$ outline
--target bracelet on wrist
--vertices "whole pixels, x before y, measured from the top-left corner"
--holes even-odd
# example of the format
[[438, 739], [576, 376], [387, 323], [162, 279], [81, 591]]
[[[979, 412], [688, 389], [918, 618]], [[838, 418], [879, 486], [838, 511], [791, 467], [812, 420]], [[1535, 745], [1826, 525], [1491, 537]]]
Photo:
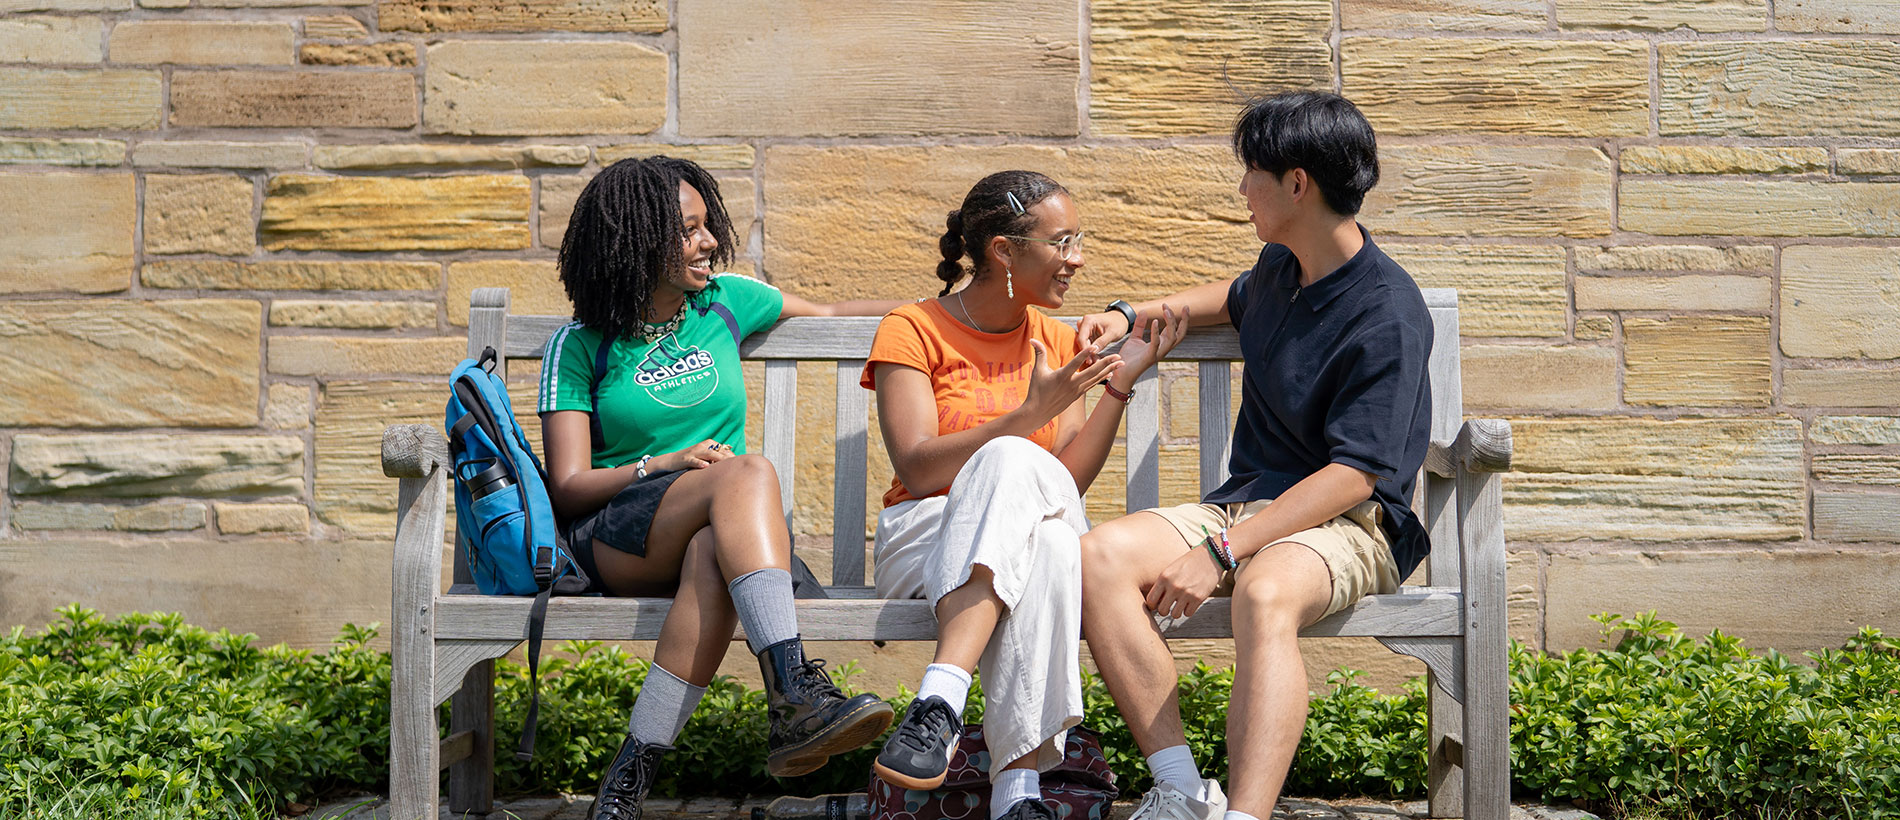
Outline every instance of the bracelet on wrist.
[[648, 476], [647, 467], [649, 463], [654, 457], [650, 454], [642, 456], [636, 464], [636, 476], [640, 479], [644, 479]]
[[1131, 400], [1135, 392], [1133, 389], [1123, 392], [1117, 389], [1111, 384], [1109, 380], [1105, 379], [1100, 383], [1107, 395], [1125, 404]]
[[1206, 537], [1202, 543], [1206, 550], [1221, 572], [1230, 572], [1237, 568], [1237, 563], [1233, 558], [1230, 551], [1225, 548], [1225, 533], [1223, 529], [1218, 536], [1211, 534]]

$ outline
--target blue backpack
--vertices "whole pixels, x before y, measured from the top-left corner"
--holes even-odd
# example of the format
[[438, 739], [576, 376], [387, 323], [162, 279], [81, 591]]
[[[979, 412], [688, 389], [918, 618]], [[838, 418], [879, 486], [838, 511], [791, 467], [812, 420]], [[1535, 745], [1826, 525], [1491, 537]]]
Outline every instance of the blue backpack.
[[467, 358], [452, 371], [445, 420], [453, 469], [458, 538], [465, 544], [468, 565], [478, 590], [485, 595], [534, 595], [529, 627], [529, 662], [532, 696], [517, 758], [531, 759], [538, 713], [538, 661], [548, 599], [554, 594], [582, 594], [590, 582], [559, 536], [553, 506], [547, 491], [545, 474], [517, 422], [503, 380], [494, 373], [498, 353], [490, 346], [478, 357]]

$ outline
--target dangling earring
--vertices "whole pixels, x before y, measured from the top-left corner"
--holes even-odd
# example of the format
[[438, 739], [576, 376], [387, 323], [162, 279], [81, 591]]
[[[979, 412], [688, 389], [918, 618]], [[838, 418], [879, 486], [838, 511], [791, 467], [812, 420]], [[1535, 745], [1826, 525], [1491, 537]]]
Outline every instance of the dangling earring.
[[1006, 267], [1006, 284], [1007, 294], [1010, 299], [1014, 299], [1013, 284], [1013, 272]]

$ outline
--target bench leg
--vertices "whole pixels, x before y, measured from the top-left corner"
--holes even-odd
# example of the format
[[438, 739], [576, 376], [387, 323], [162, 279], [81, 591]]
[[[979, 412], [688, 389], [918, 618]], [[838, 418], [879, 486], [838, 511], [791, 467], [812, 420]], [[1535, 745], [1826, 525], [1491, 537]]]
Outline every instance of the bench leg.
[[413, 614], [400, 609], [394, 615], [395, 624], [391, 695], [390, 772], [390, 820], [433, 820], [438, 816], [439, 738], [432, 678], [434, 646], [428, 635], [421, 634]]
[[459, 817], [466, 813], [485, 814], [492, 810], [494, 785], [494, 754], [495, 740], [493, 706], [493, 660], [484, 660], [475, 664], [466, 675], [459, 691], [451, 696], [450, 735], [469, 730], [473, 735], [473, 745], [469, 757], [449, 767], [449, 808], [452, 814]]
[[1427, 673], [1428, 716], [1428, 761], [1427, 780], [1429, 816], [1435, 818], [1464, 818], [1464, 772], [1457, 745], [1463, 736], [1463, 707], [1440, 687], [1435, 673]]

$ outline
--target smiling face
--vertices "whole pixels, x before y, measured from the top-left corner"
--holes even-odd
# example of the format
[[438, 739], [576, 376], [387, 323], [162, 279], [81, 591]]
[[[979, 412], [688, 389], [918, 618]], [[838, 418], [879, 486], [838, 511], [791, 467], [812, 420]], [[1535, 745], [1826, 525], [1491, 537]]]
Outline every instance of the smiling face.
[[1305, 172], [1296, 168], [1279, 175], [1249, 166], [1245, 171], [1239, 185], [1239, 192], [1246, 200], [1257, 238], [1264, 242], [1277, 242], [1291, 220], [1297, 192], [1311, 186], [1303, 186]]
[[683, 180], [679, 185], [680, 208], [682, 219], [680, 240], [683, 244], [684, 268], [668, 273], [667, 284], [687, 293], [703, 290], [709, 283], [712, 274], [711, 257], [718, 243], [708, 225], [706, 203], [698, 190]]
[[[1004, 240], [1007, 244], [998, 248], [1005, 256], [1019, 300], [1026, 304], [1056, 309], [1062, 305], [1074, 275], [1086, 263], [1079, 247], [1065, 258], [1051, 242], [1016, 242]], [[1078, 211], [1070, 197], [1056, 192], [1029, 209], [1028, 213], [1035, 218], [1034, 227], [1023, 235], [1034, 239], [1058, 241], [1081, 233]]]

